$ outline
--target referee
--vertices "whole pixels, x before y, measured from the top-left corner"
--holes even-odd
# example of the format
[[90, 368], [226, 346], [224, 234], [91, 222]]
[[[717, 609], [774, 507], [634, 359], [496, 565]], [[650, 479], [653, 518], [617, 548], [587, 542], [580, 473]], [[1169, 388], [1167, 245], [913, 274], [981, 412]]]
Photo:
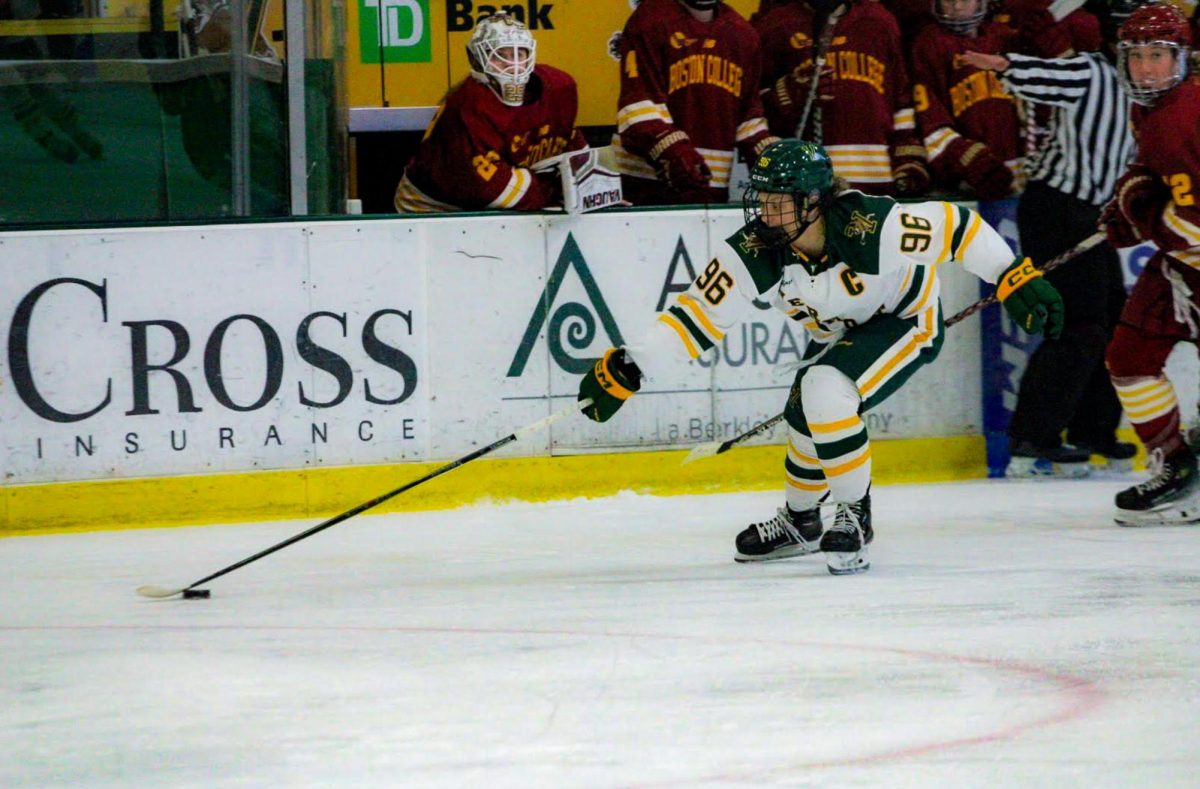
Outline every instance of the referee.
[[[1120, 89], [1115, 66], [1102, 53], [1088, 52], [1052, 60], [1016, 54], [991, 55], [970, 52], [962, 57], [974, 66], [997, 71], [1010, 92], [1036, 109], [1039, 104], [1051, 109], [1046, 148], [1032, 153], [1028, 184], [1018, 203], [1018, 227], [1022, 252], [1038, 264], [1060, 254], [1096, 232], [1099, 214], [1133, 154], [1134, 144], [1129, 124], [1130, 100]], [[1010, 457], [1008, 476], [1086, 476], [1092, 452], [1126, 464], [1136, 451], [1133, 445], [1115, 440], [1122, 410], [1104, 365], [1105, 350], [1126, 299], [1119, 256], [1104, 242], [1045, 276], [1064, 296], [1065, 328], [1059, 340], [1045, 340], [1030, 358], [1019, 388], [1018, 400], [1009, 429]], [[1060, 439], [1065, 429], [1068, 444]]]

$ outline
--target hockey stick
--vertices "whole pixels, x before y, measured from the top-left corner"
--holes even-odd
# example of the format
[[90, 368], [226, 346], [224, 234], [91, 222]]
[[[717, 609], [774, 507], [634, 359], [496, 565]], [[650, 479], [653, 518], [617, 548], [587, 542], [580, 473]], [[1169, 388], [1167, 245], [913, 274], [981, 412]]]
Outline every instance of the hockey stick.
[[[772, 428], [784, 419], [784, 414], [780, 413], [745, 432], [725, 441], [708, 442], [695, 447], [683, 460], [684, 464], [723, 453], [736, 446]], [[1072, 260], [1078, 256], [1096, 246], [1106, 238], [1104, 232], [1096, 232], [1065, 252], [1046, 262], [1041, 268], [1042, 273], [1048, 272]], [[945, 321], [945, 327], [950, 327], [973, 315], [985, 307], [998, 301], [997, 296], [993, 293], [969, 306]]]
[[270, 547], [181, 588], [173, 588], [151, 585], [139, 586], [136, 591], [140, 596], [157, 599], [166, 599], [181, 595], [185, 597], [208, 597], [208, 590], [196, 590], [197, 586], [225, 575], [370, 509], [396, 496], [494, 451], [513, 442], [526, 435], [542, 429], [592, 404], [592, 400], [586, 398], [522, 428], [488, 445], [440, 467], [420, 478], [374, 498]]
[[[804, 130], [816, 97], [821, 75], [825, 67], [825, 60], [834, 35], [834, 28], [844, 12], [845, 8], [839, 5], [827, 18], [818, 40], [816, 50], [814, 54], [814, 70], [811, 84], [800, 119], [796, 127], [795, 135], [796, 139], [803, 139]], [[820, 142], [820, 134], [816, 134], [816, 142]]]

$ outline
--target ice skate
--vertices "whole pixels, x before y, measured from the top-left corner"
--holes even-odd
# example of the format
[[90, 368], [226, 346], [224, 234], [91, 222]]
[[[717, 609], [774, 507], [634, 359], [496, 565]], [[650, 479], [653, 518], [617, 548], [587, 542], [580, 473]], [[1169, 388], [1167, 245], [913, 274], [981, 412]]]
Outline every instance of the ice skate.
[[1148, 465], [1151, 478], [1116, 495], [1116, 523], [1123, 526], [1176, 525], [1200, 522], [1200, 486], [1197, 482], [1197, 460], [1192, 451], [1186, 447], [1164, 459], [1161, 450], [1155, 450], [1149, 458]]
[[829, 572], [835, 575], [845, 575], [865, 572], [870, 566], [867, 545], [873, 540], [873, 529], [871, 521], [870, 493], [856, 503], [838, 503], [833, 525], [822, 537], [820, 549], [825, 553]]
[[1050, 448], [1039, 448], [1027, 441], [1018, 441], [1011, 447], [1010, 460], [1006, 470], [1006, 477], [1011, 479], [1034, 478], [1080, 478], [1088, 476], [1090, 469], [1090, 450], [1065, 444]]
[[1106, 445], [1094, 444], [1080, 444], [1078, 448], [1090, 451], [1092, 455], [1092, 470], [1113, 474], [1120, 474], [1127, 473], [1133, 470], [1133, 460], [1137, 453], [1137, 448], [1135, 444], [1115, 440], [1111, 443]]
[[819, 551], [823, 527], [819, 507], [798, 512], [786, 507], [779, 508], [775, 517], [765, 522], [753, 524], [737, 535], [735, 561], [740, 562], [767, 561], [811, 554]]

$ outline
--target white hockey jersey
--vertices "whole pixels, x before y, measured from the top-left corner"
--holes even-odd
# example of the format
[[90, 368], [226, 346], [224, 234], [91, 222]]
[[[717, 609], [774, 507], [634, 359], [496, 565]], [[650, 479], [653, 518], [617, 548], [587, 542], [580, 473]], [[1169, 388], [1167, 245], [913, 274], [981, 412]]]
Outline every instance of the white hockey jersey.
[[[882, 314], [915, 320], [909, 348], [898, 351], [915, 353], [941, 336], [939, 266], [954, 259], [980, 278], [994, 283], [1017, 258], [1002, 237], [973, 210], [940, 201], [901, 204], [888, 197], [873, 197], [853, 190], [840, 193], [826, 213], [825, 256], [814, 261], [790, 249], [770, 249], [761, 244], [748, 225], [726, 240], [696, 280], [659, 315], [653, 329], [641, 341], [629, 347], [630, 355], [650, 380], [660, 359], [683, 352], [694, 359], [720, 343], [725, 333], [744, 317], [743, 306], [729, 296], [736, 291], [745, 299], [767, 300], [805, 328], [811, 340], [804, 356], [810, 359], [841, 338], [847, 330]], [[880, 360], [881, 371], [899, 360]]]

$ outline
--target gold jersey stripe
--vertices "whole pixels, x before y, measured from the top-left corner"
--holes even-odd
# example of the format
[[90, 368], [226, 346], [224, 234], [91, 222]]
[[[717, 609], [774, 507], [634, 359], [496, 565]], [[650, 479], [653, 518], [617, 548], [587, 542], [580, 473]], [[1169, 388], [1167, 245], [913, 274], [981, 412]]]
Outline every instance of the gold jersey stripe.
[[683, 305], [696, 322], [698, 322], [710, 338], [718, 342], [724, 338], [725, 334], [713, 324], [701, 305], [690, 295], [686, 293], [680, 293], [677, 300]]
[[963, 259], [968, 248], [978, 232], [983, 223], [980, 215], [976, 213], [972, 212], [971, 223], [962, 240], [956, 255], [959, 260]]
[[834, 477], [841, 476], [855, 470], [865, 464], [871, 457], [870, 445], [869, 444], [864, 447], [864, 452], [854, 459], [840, 465], [828, 467], [824, 469], [827, 476]]
[[887, 380], [900, 364], [916, 353], [930, 342], [933, 336], [934, 307], [930, 306], [921, 317], [919, 321], [923, 326], [900, 350], [889, 358], [886, 363], [859, 388], [864, 400]]
[[688, 353], [691, 359], [695, 359], [699, 357], [700, 353], [699, 349], [692, 339], [684, 326], [674, 317], [669, 314], [664, 312], [658, 316], [658, 320], [665, 324], [675, 331]]

